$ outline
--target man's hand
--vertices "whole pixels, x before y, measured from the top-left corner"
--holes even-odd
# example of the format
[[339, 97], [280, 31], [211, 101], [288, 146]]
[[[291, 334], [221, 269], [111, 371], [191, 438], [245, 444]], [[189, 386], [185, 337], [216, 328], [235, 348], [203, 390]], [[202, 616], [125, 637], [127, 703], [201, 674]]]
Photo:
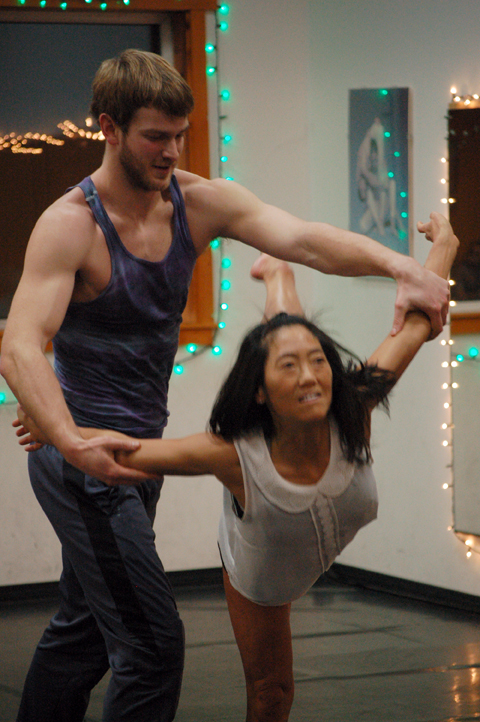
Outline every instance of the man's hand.
[[[391, 334], [395, 335], [403, 328], [406, 314], [413, 310], [421, 310], [429, 317], [432, 329], [430, 339], [434, 338], [441, 332], [446, 321], [449, 308], [450, 292], [448, 282], [437, 275], [415, 263], [415, 267], [410, 266], [408, 274], [397, 277], [398, 286], [393, 326]], [[440, 214], [432, 212], [429, 223], [417, 223], [419, 232], [424, 233], [427, 239], [434, 242], [459, 243], [454, 235], [449, 222]]]
[[[141, 442], [121, 434], [115, 437], [115, 432], [87, 429], [81, 430], [88, 438], [81, 438], [79, 443], [68, 455], [67, 461], [77, 468], [111, 486], [122, 484], [133, 485], [152, 477], [143, 472], [124, 467], [115, 461], [115, 452], [121, 451], [128, 452], [136, 451], [141, 446]], [[17, 429], [16, 434], [19, 439], [19, 444], [26, 447], [26, 451], [31, 452], [36, 451], [49, 442], [19, 404], [17, 408], [18, 418], [11, 424]]]
[[47, 438], [42, 433], [33, 420], [25, 412], [21, 405], [18, 402], [17, 407], [17, 418], [12, 422], [12, 426], [17, 429], [16, 434], [19, 439], [19, 444], [26, 447], [26, 452], [35, 451], [39, 449], [45, 444], [49, 443]]
[[151, 478], [148, 474], [122, 466], [115, 461], [115, 452], [121, 451], [130, 452], [135, 451], [141, 446], [141, 442], [135, 439], [126, 438], [117, 438], [105, 430], [105, 434], [82, 440], [69, 454], [64, 454], [67, 461], [77, 468], [89, 475], [102, 481], [109, 486], [122, 485], [134, 485]]

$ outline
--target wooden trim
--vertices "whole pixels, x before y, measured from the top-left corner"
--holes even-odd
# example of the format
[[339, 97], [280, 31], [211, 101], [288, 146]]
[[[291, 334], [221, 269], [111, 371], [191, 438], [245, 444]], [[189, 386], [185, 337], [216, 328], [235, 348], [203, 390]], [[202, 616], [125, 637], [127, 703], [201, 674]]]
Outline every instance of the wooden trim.
[[[179, 346], [183, 346], [189, 343], [194, 343], [200, 345], [211, 345], [217, 325], [212, 319], [211, 321], [203, 324], [199, 323], [191, 324], [182, 324], [180, 331], [179, 342]], [[53, 352], [53, 347], [51, 342], [49, 342], [46, 348], [46, 352]], [[4, 331], [4, 330], [0, 328], [0, 352]]]
[[[185, 15], [186, 22], [184, 39], [185, 77], [191, 88], [195, 99], [195, 107], [190, 117], [187, 164], [189, 171], [206, 178], [210, 178], [210, 163], [208, 117], [208, 103], [205, 47], [206, 41], [205, 18], [204, 12], [193, 10]], [[216, 325], [213, 320], [213, 280], [211, 251], [209, 249], [198, 258], [189, 294], [196, 312], [196, 331], [183, 323], [180, 334], [180, 346], [187, 342], [209, 344], [213, 342]]]
[[[191, 172], [208, 178], [210, 166], [208, 120], [208, 103], [205, 46], [206, 41], [205, 12], [217, 9], [217, 0], [131, 0], [131, 7], [120, 3], [110, 6], [106, 13], [80, 0], [68, 0], [67, 11], [59, 11], [58, 4], [54, 6], [49, 5], [45, 8], [46, 16], [49, 9], [70, 14], [84, 12], [107, 19], [110, 10], [120, 11], [126, 16], [142, 12], [156, 12], [174, 11], [172, 15], [174, 42], [175, 65], [190, 85], [195, 99], [195, 108], [191, 116], [188, 143], [186, 150], [185, 167]], [[213, 278], [211, 253], [209, 248], [197, 261], [189, 294], [190, 306], [194, 311], [195, 319], [190, 318], [188, 323], [182, 324], [180, 332], [180, 346], [190, 342], [205, 345], [213, 343], [216, 326], [213, 317]], [[5, 9], [12, 18], [15, 14], [20, 20], [22, 11], [31, 15], [35, 9], [35, 20], [42, 23], [42, 11], [38, 9], [37, 1], [27, 0], [25, 5], [19, 6], [17, 0], [0, 0], [0, 10]], [[3, 332], [0, 328], [0, 350]]]
[[473, 334], [480, 333], [480, 313], [457, 313], [451, 316], [450, 330], [452, 335]]
[[[172, 11], [183, 12], [192, 11], [215, 11], [218, 5], [216, 0], [131, 0], [129, 7], [118, 1], [106, 0], [108, 4], [107, 11], [103, 11], [96, 7], [86, 3], [85, 0], [67, 0], [68, 6], [66, 10], [61, 12], [86, 12], [97, 11], [103, 15], [112, 12], [117, 12], [134, 13], [138, 11], [151, 11], [155, 12]], [[26, 0], [25, 5], [19, 5], [17, 0], [0, 0], [0, 8], [10, 9], [19, 12], [34, 8], [38, 10], [38, 0]], [[59, 9], [60, 1], [48, 0], [45, 10], [52, 9]], [[96, 5], [99, 0], [94, 0]]]

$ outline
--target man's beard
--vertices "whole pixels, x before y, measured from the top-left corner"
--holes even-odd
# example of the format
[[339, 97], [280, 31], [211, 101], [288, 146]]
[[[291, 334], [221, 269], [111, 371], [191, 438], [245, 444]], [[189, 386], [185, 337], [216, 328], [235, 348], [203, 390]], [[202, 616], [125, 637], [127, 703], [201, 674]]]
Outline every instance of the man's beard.
[[162, 190], [157, 184], [147, 178], [145, 172], [127, 145], [125, 144], [120, 151], [119, 160], [128, 180], [133, 188], [149, 192]]

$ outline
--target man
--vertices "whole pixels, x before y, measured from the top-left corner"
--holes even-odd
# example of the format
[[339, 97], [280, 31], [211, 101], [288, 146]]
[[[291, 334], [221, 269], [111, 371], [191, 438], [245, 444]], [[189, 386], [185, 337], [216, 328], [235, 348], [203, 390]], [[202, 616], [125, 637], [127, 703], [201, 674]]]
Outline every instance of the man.
[[[447, 313], [448, 285], [413, 261], [361, 236], [320, 223], [308, 223], [266, 204], [235, 183], [219, 179], [210, 181], [183, 171], [173, 174], [183, 146], [193, 101], [190, 90], [181, 77], [159, 56], [131, 49], [102, 64], [94, 80], [92, 108], [107, 142], [101, 168], [55, 203], [40, 218], [28, 245], [23, 276], [16, 292], [4, 336], [0, 369], [26, 412], [52, 443], [28, 458], [33, 489], [62, 543], [64, 567], [60, 584], [61, 606], [41, 639], [27, 678], [18, 719], [22, 722], [81, 722], [87, 708], [90, 691], [110, 666], [113, 675], [105, 699], [104, 722], [165, 722], [174, 718], [180, 688], [183, 663], [183, 631], [169, 584], [156, 551], [151, 527], [161, 482], [115, 464], [112, 450], [136, 446], [109, 437], [83, 440], [77, 425], [117, 428], [134, 436], [160, 436], [167, 420], [166, 395], [178, 338], [178, 330], [195, 259], [217, 235], [234, 238], [263, 251], [331, 274], [392, 276], [399, 282], [394, 332], [400, 329], [406, 312], [415, 306], [428, 313], [437, 334]], [[45, 357], [45, 347], [54, 338], [55, 373]]]

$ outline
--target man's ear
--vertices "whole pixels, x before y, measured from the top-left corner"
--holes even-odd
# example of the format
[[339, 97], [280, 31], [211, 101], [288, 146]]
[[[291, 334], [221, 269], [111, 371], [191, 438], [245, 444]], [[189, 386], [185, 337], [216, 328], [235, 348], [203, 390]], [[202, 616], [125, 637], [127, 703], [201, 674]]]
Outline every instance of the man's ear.
[[111, 145], [118, 145], [120, 133], [120, 129], [108, 114], [102, 113], [99, 118], [99, 124], [107, 143]]
[[265, 404], [266, 402], [266, 395], [263, 386], [260, 386], [257, 391], [255, 397], [255, 399], [258, 404]]

